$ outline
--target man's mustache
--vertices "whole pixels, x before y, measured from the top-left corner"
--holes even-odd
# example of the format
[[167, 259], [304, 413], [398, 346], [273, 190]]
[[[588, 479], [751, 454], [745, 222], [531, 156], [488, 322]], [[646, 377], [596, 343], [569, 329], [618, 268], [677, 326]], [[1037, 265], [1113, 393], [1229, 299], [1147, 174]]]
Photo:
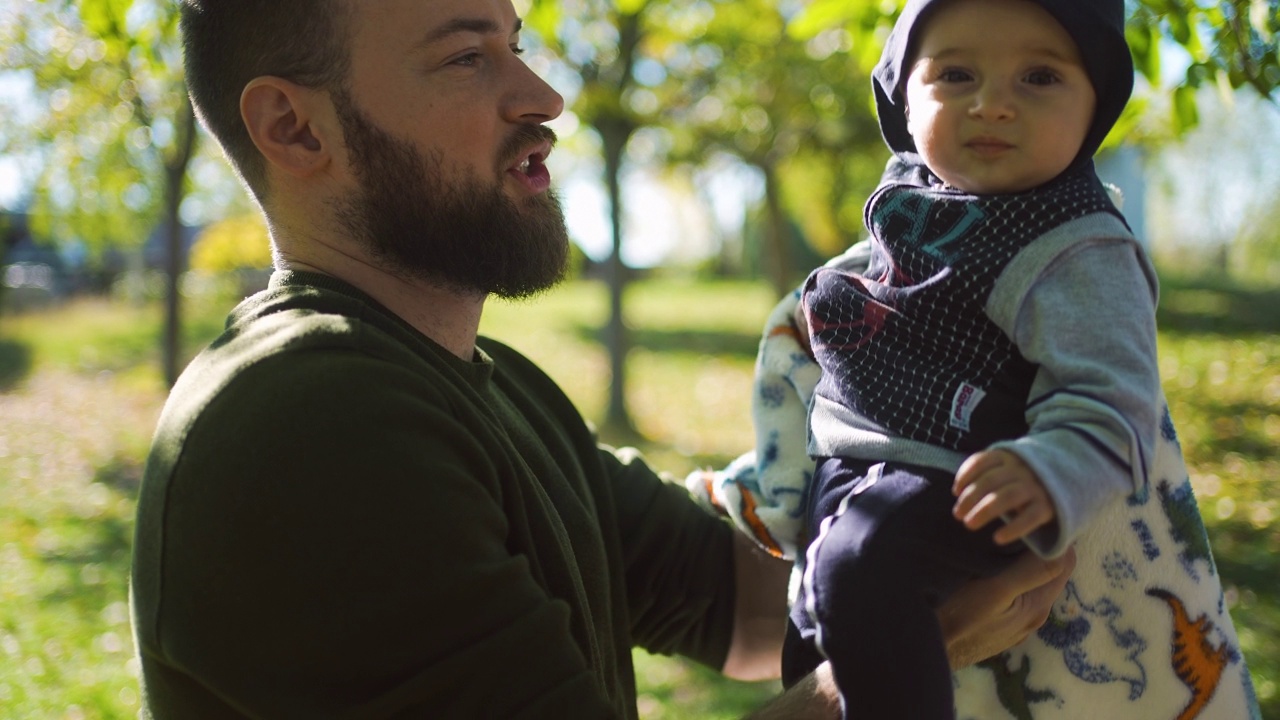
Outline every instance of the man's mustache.
[[512, 133], [503, 144], [500, 155], [504, 160], [513, 159], [525, 152], [532, 146], [547, 142], [554, 147], [558, 140], [555, 132], [545, 125], [520, 125]]

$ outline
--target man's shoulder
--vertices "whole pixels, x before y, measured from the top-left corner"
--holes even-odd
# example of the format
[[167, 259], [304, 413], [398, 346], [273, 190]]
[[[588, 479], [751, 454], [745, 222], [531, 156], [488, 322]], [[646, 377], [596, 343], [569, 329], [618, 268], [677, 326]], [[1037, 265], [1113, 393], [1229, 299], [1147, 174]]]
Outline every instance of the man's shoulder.
[[184, 371], [170, 397], [217, 393], [227, 385], [261, 367], [279, 367], [283, 372], [289, 364], [304, 363], [307, 356], [329, 355], [335, 371], [342, 368], [341, 358], [345, 355], [372, 351], [382, 344], [378, 333], [370, 333], [358, 316], [293, 302], [289, 298], [255, 297], [243, 303], [232, 312], [224, 332], [199, 354]]
[[[429, 351], [411, 345], [388, 320], [369, 317], [369, 311], [359, 306], [301, 300], [294, 294], [268, 291], [243, 302], [231, 313], [225, 331], [189, 364], [170, 393], [160, 420], [156, 438], [180, 445], [196, 424], [226, 429], [245, 426], [222, 416], [268, 416], [282, 420], [311, 411], [333, 410], [325, 406], [361, 399], [369, 402], [404, 393], [406, 382], [427, 388], [442, 388]], [[347, 406], [347, 413], [358, 409]]]
[[223, 356], [265, 356], [296, 350], [316, 350], [364, 347], [372, 351], [382, 345], [406, 345], [410, 340], [402, 324], [396, 322], [389, 313], [358, 297], [309, 286], [284, 286], [272, 288], [252, 296], [233, 309], [228, 318], [226, 330], [209, 348], [208, 353], [219, 359]]

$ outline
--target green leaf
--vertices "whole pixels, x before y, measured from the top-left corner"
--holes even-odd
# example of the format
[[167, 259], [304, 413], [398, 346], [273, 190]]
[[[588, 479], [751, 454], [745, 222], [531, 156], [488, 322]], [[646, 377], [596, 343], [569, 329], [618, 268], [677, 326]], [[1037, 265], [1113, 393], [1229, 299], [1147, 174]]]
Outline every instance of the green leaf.
[[1122, 146], [1133, 142], [1134, 134], [1140, 130], [1142, 118], [1147, 112], [1149, 103], [1144, 98], [1135, 98], [1128, 103], [1102, 143], [1100, 150], [1106, 150]]
[[555, 0], [535, 0], [523, 18], [525, 25], [537, 32], [547, 46], [556, 46], [556, 31], [561, 21], [561, 3]]
[[632, 16], [642, 14], [651, 0], [615, 0], [615, 7], [619, 15], [626, 16]]
[[82, 22], [90, 33], [107, 42], [127, 42], [126, 16], [134, 0], [82, 0], [78, 5]]
[[1214, 65], [1209, 63], [1198, 62], [1190, 65], [1186, 71], [1184, 84], [1192, 88], [1199, 88], [1207, 81], [1212, 79], [1217, 70]]
[[1191, 39], [1192, 35], [1189, 19], [1185, 10], [1178, 8], [1168, 13], [1165, 17], [1169, 28], [1170, 36], [1180, 45], [1187, 46]]
[[848, 23], [864, 3], [857, 0], [815, 0], [797, 14], [788, 25], [788, 34], [797, 39], [804, 40], [810, 39], [824, 31]]
[[1158, 29], [1152, 25], [1131, 25], [1126, 30], [1126, 36], [1136, 68], [1151, 84], [1158, 84], [1160, 77], [1160, 37]]
[[1173, 99], [1173, 118], [1174, 128], [1177, 133], [1183, 133], [1198, 125], [1198, 111], [1196, 101], [1196, 91], [1194, 87], [1187, 85], [1181, 85], [1174, 90]]

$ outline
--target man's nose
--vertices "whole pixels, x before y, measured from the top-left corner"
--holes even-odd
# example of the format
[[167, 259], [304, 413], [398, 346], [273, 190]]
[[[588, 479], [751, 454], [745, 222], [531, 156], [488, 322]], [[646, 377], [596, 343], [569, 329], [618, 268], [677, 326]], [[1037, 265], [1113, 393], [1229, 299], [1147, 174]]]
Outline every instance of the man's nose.
[[511, 122], [534, 123], [545, 123], [559, 116], [564, 110], [564, 98], [522, 61], [516, 59], [516, 70], [510, 80], [510, 90], [503, 108], [506, 119]]

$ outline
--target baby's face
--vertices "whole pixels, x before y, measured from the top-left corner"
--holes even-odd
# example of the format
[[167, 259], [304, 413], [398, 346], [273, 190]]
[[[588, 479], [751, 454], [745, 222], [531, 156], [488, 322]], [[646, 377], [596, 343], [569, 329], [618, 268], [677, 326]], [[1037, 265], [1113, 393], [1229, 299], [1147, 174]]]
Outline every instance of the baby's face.
[[1046, 10], [1027, 0], [953, 0], [939, 7], [926, 21], [906, 85], [907, 124], [925, 164], [946, 183], [967, 192], [982, 194], [1021, 192], [1047, 182], [1065, 170], [1075, 158], [1090, 127], [1096, 103], [1095, 93], [1072, 37]]

